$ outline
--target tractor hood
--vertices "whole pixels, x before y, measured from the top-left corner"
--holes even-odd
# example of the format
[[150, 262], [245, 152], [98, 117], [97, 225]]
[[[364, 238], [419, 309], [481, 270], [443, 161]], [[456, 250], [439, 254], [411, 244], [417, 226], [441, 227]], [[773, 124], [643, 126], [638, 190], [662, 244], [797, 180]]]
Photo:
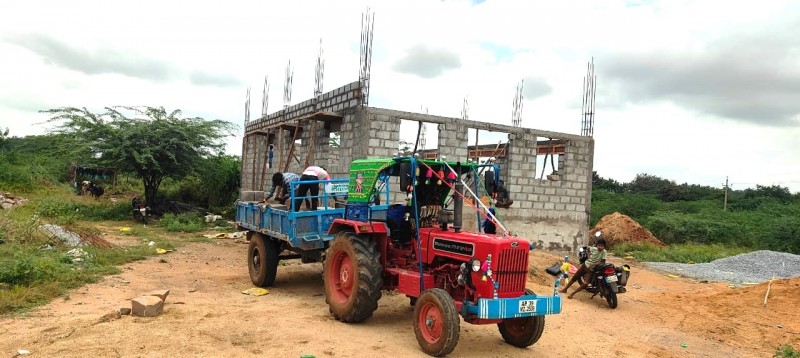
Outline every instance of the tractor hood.
[[506, 238], [489, 234], [469, 232], [456, 232], [452, 230], [444, 231], [438, 228], [424, 228], [420, 232], [423, 240], [422, 253], [426, 263], [430, 263], [437, 257], [445, 257], [465, 262], [475, 258], [484, 261], [488, 254], [492, 254], [496, 260], [500, 252], [507, 249], [520, 250], [525, 250], [526, 255], [530, 248], [530, 243], [526, 239], [513, 237]]

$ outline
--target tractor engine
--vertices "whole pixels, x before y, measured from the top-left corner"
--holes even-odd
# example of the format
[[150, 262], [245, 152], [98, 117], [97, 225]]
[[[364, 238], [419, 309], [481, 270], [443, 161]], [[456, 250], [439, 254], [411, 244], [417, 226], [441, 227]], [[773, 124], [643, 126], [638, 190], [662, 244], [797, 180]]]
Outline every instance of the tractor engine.
[[[455, 298], [463, 297], [464, 300], [475, 301], [479, 298], [500, 298], [517, 297], [525, 294], [525, 286], [528, 270], [528, 254], [531, 246], [527, 240], [519, 238], [507, 238], [494, 235], [461, 231], [463, 203], [460, 195], [454, 195], [454, 207], [452, 218], [440, 212], [440, 226], [420, 229], [422, 244], [422, 257], [434, 275], [438, 287], [444, 287]], [[455, 187], [458, 192], [464, 191], [459, 182]]]

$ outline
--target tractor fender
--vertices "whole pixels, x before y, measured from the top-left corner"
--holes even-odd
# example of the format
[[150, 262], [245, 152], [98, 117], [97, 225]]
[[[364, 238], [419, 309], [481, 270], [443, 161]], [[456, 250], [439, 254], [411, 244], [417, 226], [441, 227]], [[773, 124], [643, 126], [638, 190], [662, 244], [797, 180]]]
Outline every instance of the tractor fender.
[[357, 234], [379, 234], [384, 235], [389, 234], [385, 223], [379, 222], [366, 222], [341, 219], [335, 219], [328, 231], [328, 235], [333, 235], [341, 231], [351, 231]]

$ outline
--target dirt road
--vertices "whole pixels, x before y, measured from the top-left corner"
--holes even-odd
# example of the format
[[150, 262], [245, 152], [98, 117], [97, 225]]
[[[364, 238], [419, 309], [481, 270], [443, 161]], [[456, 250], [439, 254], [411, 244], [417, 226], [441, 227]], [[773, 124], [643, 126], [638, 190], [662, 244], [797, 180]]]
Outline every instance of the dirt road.
[[[67, 299], [60, 299], [20, 317], [0, 317], [0, 357], [16, 355], [18, 349], [30, 350], [33, 356], [81, 357], [92, 356], [191, 356], [226, 357], [241, 356], [298, 357], [306, 353], [319, 357], [423, 357], [413, 334], [412, 311], [405, 296], [385, 293], [373, 318], [361, 324], [344, 324], [331, 319], [322, 294], [321, 265], [290, 262], [280, 267], [276, 285], [267, 296], [255, 297], [240, 294], [242, 290], [252, 287], [245, 263], [247, 244], [221, 239], [213, 243], [193, 243], [167, 254], [123, 266], [123, 273], [73, 291]], [[800, 348], [800, 279], [777, 281], [772, 284], [769, 306], [763, 307], [765, 285], [733, 289], [724, 284], [706, 284], [647, 271], [632, 262], [633, 270], [628, 292], [620, 297], [619, 308], [612, 310], [598, 298], [590, 300], [588, 294], [578, 294], [574, 300], [566, 300], [563, 314], [547, 317], [545, 331], [538, 343], [525, 350], [504, 344], [495, 326], [475, 326], [462, 323], [460, 342], [451, 356], [458, 357], [721, 357], [769, 357], [780, 344], [791, 343]], [[124, 317], [107, 321], [100, 318], [120, 307], [130, 307], [128, 300], [144, 292], [161, 288], [171, 289], [163, 315], [155, 318]], [[539, 293], [552, 293], [551, 280], [540, 270], [540, 277], [531, 277], [529, 286]], [[541, 269], [558, 260], [557, 256], [543, 252], [533, 252], [531, 263]]]

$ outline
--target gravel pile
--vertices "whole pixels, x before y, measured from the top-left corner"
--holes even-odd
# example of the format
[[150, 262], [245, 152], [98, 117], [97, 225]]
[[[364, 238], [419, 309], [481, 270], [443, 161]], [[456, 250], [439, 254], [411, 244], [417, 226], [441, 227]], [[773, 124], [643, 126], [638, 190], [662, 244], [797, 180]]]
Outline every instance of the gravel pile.
[[50, 224], [44, 224], [39, 227], [48, 234], [52, 238], [59, 239], [66, 245], [70, 247], [76, 247], [81, 245], [82, 241], [80, 236], [59, 226]]
[[800, 255], [765, 250], [761, 250], [716, 260], [709, 263], [691, 264], [655, 262], [645, 262], [646, 266], [650, 268], [702, 280], [725, 281], [736, 283], [759, 283], [771, 279], [773, 275], [777, 278], [791, 278], [800, 276]]

